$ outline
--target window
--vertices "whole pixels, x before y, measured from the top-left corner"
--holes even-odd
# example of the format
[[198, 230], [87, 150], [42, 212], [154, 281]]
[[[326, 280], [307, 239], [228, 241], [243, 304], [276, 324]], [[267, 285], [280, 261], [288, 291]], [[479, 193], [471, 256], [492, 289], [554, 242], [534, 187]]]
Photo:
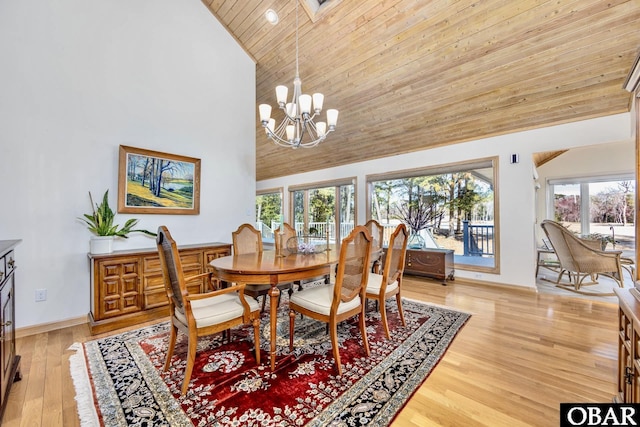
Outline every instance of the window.
[[574, 232], [583, 236], [601, 239], [611, 244], [608, 249], [615, 249], [627, 252], [624, 256], [631, 256], [635, 251], [635, 178], [631, 175], [573, 178], [549, 180], [548, 185], [549, 192], [548, 217], [560, 222]]
[[312, 235], [325, 236], [329, 232], [329, 240], [334, 243], [339, 242], [350, 233], [354, 226], [356, 214], [355, 201], [355, 179], [349, 179], [291, 187], [289, 189], [291, 196], [293, 217], [295, 222], [294, 226], [299, 235]]
[[274, 243], [274, 230], [278, 228], [282, 219], [282, 202], [283, 198], [282, 189], [264, 190], [257, 193], [256, 198], [256, 228], [261, 231], [263, 242], [268, 243]]
[[453, 249], [456, 268], [498, 273], [498, 223], [495, 217], [497, 210], [497, 198], [494, 193], [494, 183], [497, 177], [496, 159], [481, 159], [481, 160], [367, 176], [369, 217], [375, 219], [385, 227], [385, 244], [389, 243], [387, 238], [398, 223], [405, 223], [410, 232], [408, 249], [434, 248]]

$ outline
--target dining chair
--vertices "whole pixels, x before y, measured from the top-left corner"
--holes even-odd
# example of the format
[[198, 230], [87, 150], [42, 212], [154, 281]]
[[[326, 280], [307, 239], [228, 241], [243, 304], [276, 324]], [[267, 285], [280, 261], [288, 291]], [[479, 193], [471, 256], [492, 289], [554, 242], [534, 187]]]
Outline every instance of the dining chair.
[[[293, 245], [297, 248], [298, 244], [298, 236], [296, 230], [286, 222], [280, 227], [275, 230], [275, 242], [276, 252], [282, 254], [287, 254], [287, 248]], [[330, 277], [331, 276], [327, 275], [326, 276], [309, 279], [303, 281], [299, 280], [292, 282], [297, 286], [299, 291], [303, 289], [303, 284], [317, 281], [322, 279], [325, 283], [329, 283]], [[292, 285], [288, 291], [290, 298], [294, 290]], [[281, 227], [284, 231], [281, 238], [279, 238]]]
[[163, 274], [165, 288], [169, 302], [171, 330], [164, 369], [165, 372], [169, 369], [177, 339], [178, 329], [188, 337], [187, 364], [181, 390], [182, 396], [187, 392], [196, 357], [198, 338], [229, 330], [234, 326], [246, 324], [252, 324], [254, 329], [255, 360], [260, 364], [260, 336], [259, 326], [260, 308], [256, 300], [244, 298], [244, 285], [236, 285], [200, 294], [189, 294], [186, 285], [187, 281], [200, 276], [211, 276], [211, 272], [204, 273], [191, 277], [185, 278], [177, 246], [166, 226], [159, 226], [156, 241]]
[[297, 233], [295, 229], [288, 223], [284, 222], [274, 232], [275, 244], [275, 248], [277, 253], [286, 253], [287, 249], [293, 244], [297, 249]]
[[404, 224], [399, 224], [391, 235], [386, 255], [384, 267], [381, 274], [369, 274], [366, 287], [366, 298], [376, 300], [381, 314], [381, 322], [383, 325], [386, 337], [390, 338], [385, 301], [393, 296], [395, 296], [402, 325], [406, 326], [401, 299], [401, 287], [405, 262], [406, 251], [408, 239], [408, 232]]
[[[297, 232], [291, 225], [283, 222], [274, 232], [274, 236], [276, 253], [284, 256], [289, 253], [287, 251], [290, 246], [293, 245], [297, 248]], [[300, 291], [302, 288], [302, 282], [299, 280], [292, 282], [297, 285]], [[289, 297], [293, 294], [293, 287], [290, 283], [288, 293]]]
[[[239, 226], [237, 230], [232, 233], [233, 251], [234, 255], [240, 255], [250, 253], [263, 253], [263, 246], [261, 233], [250, 224], [246, 223]], [[269, 292], [272, 286], [268, 285], [246, 284], [244, 294], [252, 297], [257, 300], [261, 295], [263, 298], [261, 311], [264, 311]], [[279, 290], [289, 290], [291, 287], [291, 283], [284, 283], [276, 285]], [[279, 297], [278, 304], [280, 299]]]
[[370, 352], [366, 333], [365, 312], [365, 288], [369, 271], [369, 262], [371, 242], [371, 236], [368, 230], [363, 226], [356, 226], [349, 235], [342, 241], [335, 282], [307, 289], [294, 293], [289, 302], [290, 312], [290, 351], [293, 351], [295, 322], [296, 312], [328, 324], [333, 351], [334, 360], [340, 376], [342, 372], [337, 333], [337, 324], [349, 318], [359, 315], [359, 326], [366, 355], [369, 356]]
[[373, 219], [369, 219], [365, 224], [365, 226], [369, 231], [372, 237], [372, 246], [371, 250], [372, 254], [372, 259], [369, 261], [372, 265], [372, 273], [379, 273], [381, 264], [383, 243], [384, 235], [384, 227], [377, 221]]

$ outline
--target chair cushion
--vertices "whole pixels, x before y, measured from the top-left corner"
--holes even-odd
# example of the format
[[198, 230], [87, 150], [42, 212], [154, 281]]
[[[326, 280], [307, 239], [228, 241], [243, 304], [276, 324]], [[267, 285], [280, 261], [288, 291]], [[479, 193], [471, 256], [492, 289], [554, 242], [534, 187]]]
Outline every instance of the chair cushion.
[[[192, 312], [198, 328], [205, 327], [221, 323], [242, 316], [244, 309], [239, 297], [237, 293], [228, 293], [198, 300], [191, 301]], [[259, 304], [254, 300], [250, 298], [245, 298], [250, 308], [250, 311], [260, 311]], [[185, 315], [176, 310], [175, 315], [178, 320], [186, 325], [187, 320]]]
[[[384, 276], [379, 274], [375, 274], [369, 273], [368, 278], [366, 289], [366, 293], [369, 294], [379, 295], [382, 284], [382, 279]], [[387, 285], [386, 292], [390, 292], [394, 290], [399, 286], [397, 280]]]
[[[319, 286], [299, 291], [293, 294], [290, 300], [290, 304], [295, 304], [308, 310], [329, 316], [333, 297], [334, 288], [334, 284], [326, 284]], [[360, 306], [361, 301], [359, 296], [348, 302], [341, 302], [338, 307], [337, 314], [349, 311]]]

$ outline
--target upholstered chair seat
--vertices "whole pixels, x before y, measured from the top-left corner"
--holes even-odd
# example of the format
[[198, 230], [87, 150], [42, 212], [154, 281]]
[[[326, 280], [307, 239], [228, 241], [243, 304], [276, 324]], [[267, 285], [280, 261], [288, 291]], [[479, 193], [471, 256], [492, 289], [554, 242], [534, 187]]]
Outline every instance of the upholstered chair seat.
[[[289, 302], [298, 306], [311, 311], [329, 316], [333, 300], [335, 284], [328, 284], [308, 289], [293, 294]], [[350, 301], [340, 302], [335, 313], [340, 314], [349, 311], [360, 306], [362, 302], [359, 296]]]
[[[369, 276], [366, 291], [367, 289], [367, 293], [372, 294], [379, 295], [382, 287], [384, 275], [380, 274], [370, 274]], [[397, 279], [392, 282], [386, 285], [386, 292], [393, 292], [398, 288], [399, 284]]]
[[[209, 326], [223, 323], [242, 316], [244, 312], [244, 308], [240, 300], [236, 294], [224, 294], [209, 298], [196, 300], [191, 300], [191, 309], [197, 328], [201, 328]], [[251, 298], [245, 299], [249, 307], [250, 311], [259, 311], [260, 307], [257, 301]], [[186, 326], [189, 324], [184, 313], [177, 309], [175, 313], [176, 318]]]

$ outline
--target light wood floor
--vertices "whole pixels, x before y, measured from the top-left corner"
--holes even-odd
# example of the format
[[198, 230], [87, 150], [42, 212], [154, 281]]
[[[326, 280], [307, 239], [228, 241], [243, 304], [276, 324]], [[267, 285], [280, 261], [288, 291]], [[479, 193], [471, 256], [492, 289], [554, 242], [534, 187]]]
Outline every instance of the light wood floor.
[[[564, 402], [610, 402], [616, 389], [617, 346], [617, 307], [615, 303], [591, 301], [567, 296], [543, 294], [500, 287], [462, 284], [457, 281], [445, 287], [434, 281], [405, 277], [404, 296], [470, 312], [472, 317], [456, 338], [442, 360], [394, 421], [393, 426], [559, 426], [559, 403]], [[68, 348], [72, 343], [92, 339], [85, 325], [18, 339], [17, 349], [22, 358], [23, 380], [14, 384], [2, 425], [6, 427], [27, 426], [78, 426], [73, 386], [69, 371]]]

